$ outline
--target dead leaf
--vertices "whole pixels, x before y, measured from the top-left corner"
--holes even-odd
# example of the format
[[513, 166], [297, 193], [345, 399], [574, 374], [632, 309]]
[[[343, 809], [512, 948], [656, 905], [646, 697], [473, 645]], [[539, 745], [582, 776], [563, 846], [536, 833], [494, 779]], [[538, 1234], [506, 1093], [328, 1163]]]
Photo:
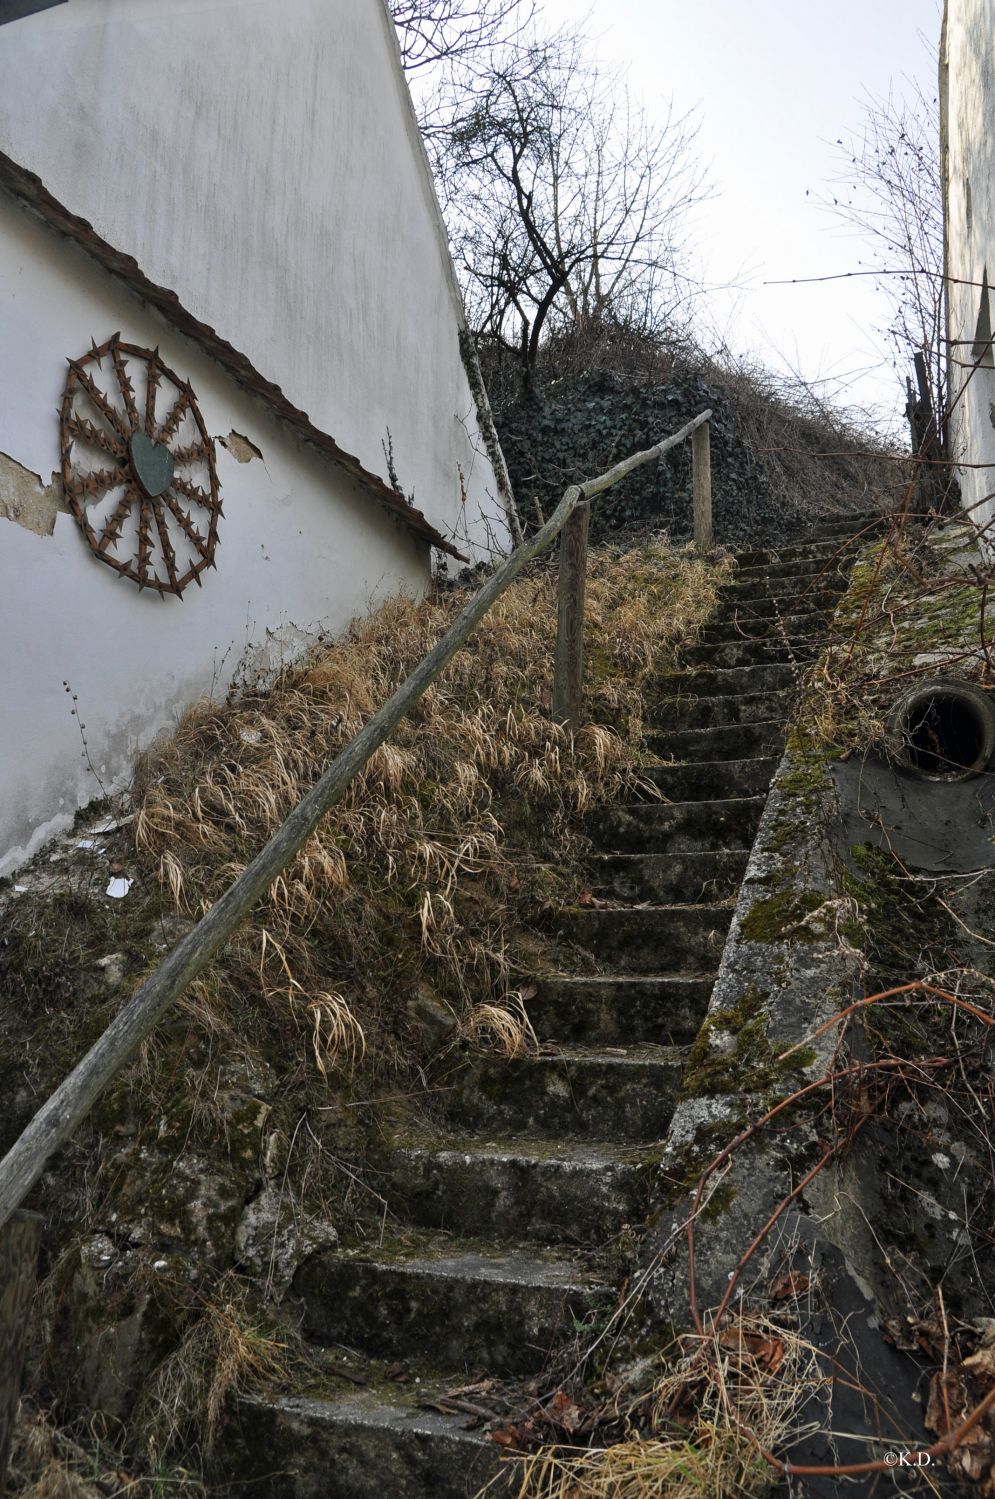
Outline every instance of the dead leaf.
[[772, 1301], [794, 1299], [802, 1295], [808, 1290], [811, 1283], [811, 1276], [805, 1272], [794, 1271], [784, 1273], [776, 1277], [769, 1287], [769, 1296]]
[[995, 1378], [995, 1346], [983, 1346], [974, 1354], [964, 1359], [962, 1367], [969, 1370], [976, 1378]]
[[550, 1420], [571, 1435], [575, 1434], [585, 1420], [586, 1412], [562, 1391], [557, 1391], [550, 1403], [548, 1414]]
[[526, 1445], [524, 1438], [525, 1434], [520, 1426], [509, 1426], [502, 1428], [498, 1428], [488, 1433], [490, 1440], [507, 1449], [520, 1448]]
[[943, 1329], [937, 1321], [907, 1317], [887, 1319], [883, 1324], [884, 1338], [903, 1351], [923, 1353], [935, 1363], [942, 1364], [944, 1359], [945, 1337]]
[[766, 1337], [742, 1328], [733, 1327], [722, 1330], [718, 1335], [717, 1342], [724, 1350], [741, 1357], [745, 1355], [753, 1359], [763, 1369], [768, 1372], [774, 1372], [784, 1359], [784, 1345], [780, 1339]]

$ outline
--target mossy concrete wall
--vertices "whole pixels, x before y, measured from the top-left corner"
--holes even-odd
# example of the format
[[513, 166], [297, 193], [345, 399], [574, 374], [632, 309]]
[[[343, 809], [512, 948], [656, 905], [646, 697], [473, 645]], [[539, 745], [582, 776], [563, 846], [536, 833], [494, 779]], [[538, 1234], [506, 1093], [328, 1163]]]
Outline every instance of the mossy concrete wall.
[[[992, 873], [934, 879], [895, 861], [887, 849], [847, 846], [834, 769], [841, 756], [876, 753], [887, 771], [889, 705], [919, 678], [947, 673], [985, 683], [983, 596], [969, 569], [981, 559], [967, 527], [958, 523], [867, 550], [836, 616], [836, 642], [813, 667], [752, 849], [706, 1019], [691, 1052], [656, 1182], [655, 1205], [641, 1253], [649, 1331], [689, 1329], [731, 1294], [731, 1308], [769, 1309], [776, 1276], [793, 1269], [809, 1289], [795, 1316], [827, 1372], [825, 1391], [813, 1400], [813, 1422], [824, 1429], [794, 1461], [829, 1462], [882, 1457], [888, 1442], [873, 1434], [881, 1408], [895, 1430], [933, 1440], [922, 1428], [921, 1369], [885, 1327], [905, 1326], [921, 1307], [940, 1283], [964, 1318], [986, 1314], [986, 1224], [991, 1218], [980, 1133], [967, 1120], [971, 1097], [990, 1090], [990, 1060], [983, 1026], [973, 1039], [943, 1011], [876, 1010], [816, 1037], [817, 1028], [856, 1000], [891, 985], [937, 977], [990, 1010], [995, 926], [991, 916]], [[898, 1056], [910, 1062], [887, 1091], [873, 1070], [861, 1088], [817, 1086], [744, 1141], [707, 1181], [694, 1217], [692, 1266], [688, 1230], [699, 1180], [718, 1154], [770, 1110], [836, 1069]], [[948, 1070], [923, 1088], [917, 1061], [951, 1048], [955, 1028], [963, 1050], [965, 1100], [954, 1098], [959, 1076]], [[827, 1437], [830, 1431], [864, 1434], [854, 1441]]]

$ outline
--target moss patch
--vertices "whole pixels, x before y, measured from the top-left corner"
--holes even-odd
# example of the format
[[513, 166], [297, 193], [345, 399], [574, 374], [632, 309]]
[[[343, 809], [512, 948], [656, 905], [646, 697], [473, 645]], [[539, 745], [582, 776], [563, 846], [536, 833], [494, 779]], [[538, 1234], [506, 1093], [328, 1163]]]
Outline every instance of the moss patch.
[[811, 943], [820, 940], [820, 934], [813, 926], [804, 926], [805, 918], [825, 905], [826, 897], [814, 891], [788, 889], [758, 900], [743, 919], [741, 926], [742, 935], [748, 942], [771, 943], [787, 941]]
[[766, 993], [757, 986], [749, 986], [735, 1007], [720, 1010], [706, 1020], [689, 1054], [682, 1084], [682, 1094], [685, 1098], [763, 1092], [782, 1085], [799, 1076], [816, 1058], [812, 1048], [799, 1048], [785, 1063], [777, 1060], [787, 1045], [772, 1045], [767, 1033]]

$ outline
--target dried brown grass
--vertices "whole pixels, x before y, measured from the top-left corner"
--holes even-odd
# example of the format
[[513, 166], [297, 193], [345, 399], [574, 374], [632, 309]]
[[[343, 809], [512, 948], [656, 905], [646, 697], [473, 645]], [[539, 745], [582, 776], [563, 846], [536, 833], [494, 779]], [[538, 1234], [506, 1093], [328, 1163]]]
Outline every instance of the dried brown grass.
[[214, 1284], [210, 1296], [202, 1299], [200, 1312], [173, 1351], [158, 1366], [142, 1391], [130, 1424], [140, 1450], [147, 1452], [153, 1462], [196, 1451], [203, 1457], [211, 1453], [220, 1430], [228, 1402], [253, 1387], [287, 1384], [298, 1353], [289, 1341], [258, 1325], [249, 1312], [249, 1288], [231, 1271]]
[[[630, 790], [639, 779], [644, 689], [654, 672], [668, 668], [676, 645], [693, 637], [713, 605], [720, 570], [661, 540], [636, 550], [592, 552], [587, 603], [589, 658], [585, 727], [573, 743], [550, 722], [548, 703], [555, 615], [555, 574], [546, 566], [517, 581], [494, 606], [477, 633], [368, 764], [272, 890], [186, 1008], [206, 1024], [289, 1037], [320, 1073], [366, 1060], [379, 1069], [403, 1070], [411, 1050], [404, 1005], [417, 986], [429, 985], [456, 1018], [464, 1037], [514, 1053], [533, 1043], [519, 991], [535, 960], [522, 928], [580, 889], [577, 813]], [[443, 633], [466, 596], [456, 589], [417, 603], [399, 596], [288, 671], [271, 689], [190, 709], [173, 737], [148, 756], [140, 770], [136, 836], [178, 909], [196, 916], [214, 901], [282, 822], [324, 768]]]
[[625, 1428], [622, 1440], [586, 1447], [549, 1446], [522, 1459], [517, 1499], [694, 1499], [759, 1499], [770, 1492], [780, 1476], [761, 1451], [782, 1452], [807, 1429], [801, 1411], [823, 1380], [816, 1349], [793, 1331], [759, 1313], [743, 1313], [710, 1340], [683, 1339], [676, 1357], [664, 1359], [649, 1390], [618, 1410]]
[[201, 1480], [182, 1466], [172, 1466], [152, 1471], [129, 1460], [90, 1430], [62, 1426], [49, 1414], [26, 1402], [22, 1402], [15, 1425], [6, 1493], [9, 1499], [120, 1499], [159, 1499], [167, 1493], [175, 1499], [203, 1499], [206, 1491]]

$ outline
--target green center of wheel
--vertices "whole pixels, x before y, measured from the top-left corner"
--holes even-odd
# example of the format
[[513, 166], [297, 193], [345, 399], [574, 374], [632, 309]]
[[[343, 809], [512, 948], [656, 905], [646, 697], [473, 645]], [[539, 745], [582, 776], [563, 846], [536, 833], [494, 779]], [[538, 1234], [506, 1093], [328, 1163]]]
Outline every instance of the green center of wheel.
[[131, 465], [135, 477], [145, 494], [150, 498], [159, 497], [171, 482], [174, 474], [174, 458], [166, 444], [153, 441], [144, 432], [136, 431], [130, 437], [128, 446]]

